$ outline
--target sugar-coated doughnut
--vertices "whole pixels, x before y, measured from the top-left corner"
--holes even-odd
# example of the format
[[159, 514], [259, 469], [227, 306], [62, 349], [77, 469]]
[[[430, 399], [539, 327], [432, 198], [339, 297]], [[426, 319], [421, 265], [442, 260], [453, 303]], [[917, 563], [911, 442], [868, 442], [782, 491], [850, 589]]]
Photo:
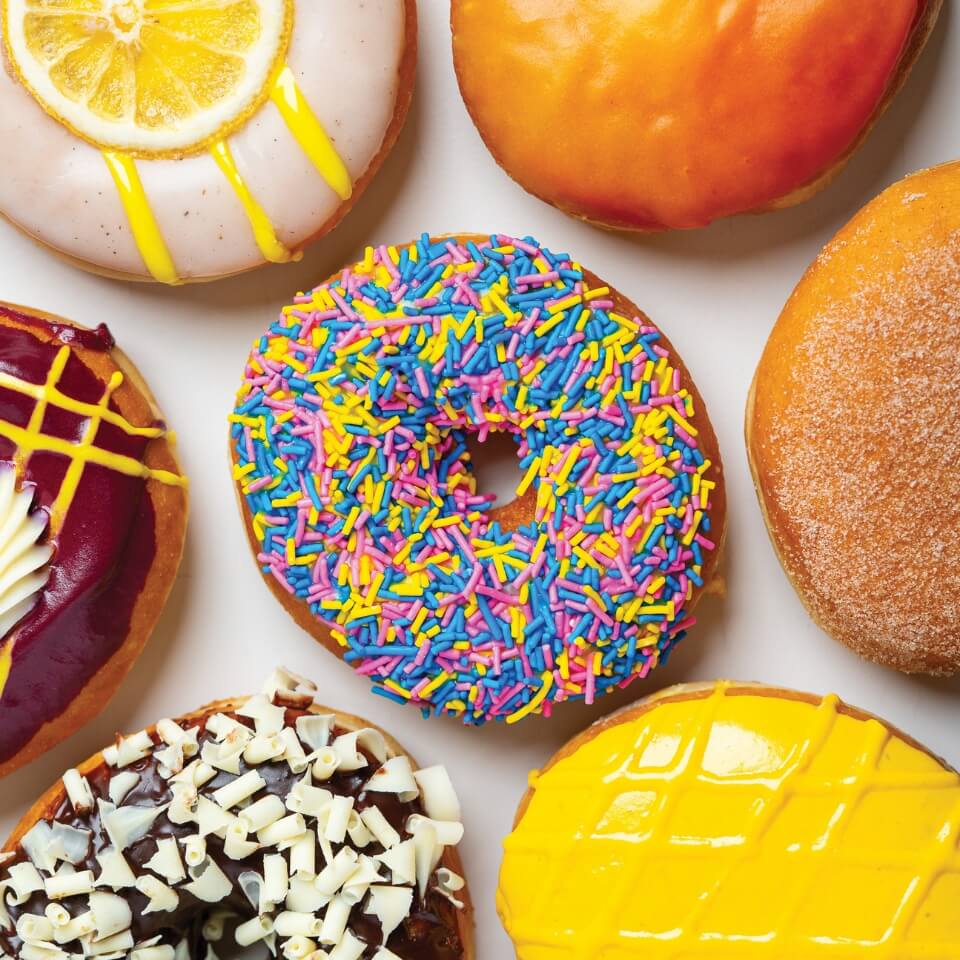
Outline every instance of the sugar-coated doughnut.
[[314, 705], [312, 684], [277, 670], [264, 693], [245, 700], [219, 701], [176, 721], [168, 719], [116, 743], [67, 774], [29, 810], [0, 854], [0, 956], [49, 960], [97, 956], [149, 960], [208, 960], [224, 948], [262, 944], [287, 960], [471, 960], [472, 913], [456, 847], [463, 833], [458, 798], [443, 766], [417, 770], [395, 739], [358, 718]]
[[835, 696], [820, 697], [757, 685], [721, 682], [674, 687], [596, 724], [567, 744], [532, 780], [506, 844], [496, 901], [519, 960], [607, 957], [625, 960], [717, 960], [731, 958], [827, 960], [838, 956], [949, 959], [960, 952], [960, 857], [960, 776], [914, 741], [877, 718], [844, 704]]
[[[231, 452], [248, 534], [269, 585], [297, 621], [373, 683], [377, 694], [478, 724], [495, 718], [513, 722], [565, 700], [592, 699], [650, 672], [684, 635], [702, 586], [713, 578], [725, 523], [725, 500], [716, 439], [697, 390], [667, 339], [634, 305], [563, 254], [554, 254], [530, 238], [424, 237], [409, 246], [368, 248], [364, 259], [291, 303], [253, 347], [232, 417]], [[481, 442], [493, 431], [506, 431], [518, 447], [518, 500], [491, 512], [492, 495], [478, 494], [466, 441], [474, 433]]]
[[788, 302], [764, 350], [751, 391], [746, 420], [748, 454], [770, 536], [786, 572], [814, 619], [824, 630], [866, 658], [911, 673], [952, 674], [960, 671], [960, 438], [953, 414], [960, 397], [960, 168], [956, 163], [915, 174], [888, 189], [846, 225], [815, 261]]
[[145, 383], [103, 325], [93, 331], [33, 310], [0, 303], [0, 777], [45, 751], [98, 714], [135, 661], [154, 626], [173, 583], [183, 548], [187, 512], [186, 483], [177, 461], [174, 442]]
[[454, 60], [465, 104], [496, 161], [525, 189], [571, 215], [614, 228], [640, 230], [702, 227], [723, 216], [787, 207], [811, 197], [842, 169], [902, 85], [934, 25], [942, 0], [627, 0], [452, 0]]
[[110, 276], [175, 283], [228, 276], [270, 262], [297, 259], [306, 245], [334, 227], [362, 192], [397, 138], [411, 101], [416, 60], [416, 0], [209, 0], [55, 0], [4, 0], [0, 95], [0, 212], [32, 237], [81, 266]]

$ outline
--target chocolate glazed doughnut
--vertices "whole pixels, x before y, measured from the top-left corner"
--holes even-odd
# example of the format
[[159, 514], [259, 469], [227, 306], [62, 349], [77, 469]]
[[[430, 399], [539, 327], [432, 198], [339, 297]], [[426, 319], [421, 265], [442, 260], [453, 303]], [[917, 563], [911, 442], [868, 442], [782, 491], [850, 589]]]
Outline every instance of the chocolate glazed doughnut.
[[216, 956], [209, 945], [228, 939], [245, 946], [262, 941], [285, 957], [342, 960], [468, 960], [472, 955], [471, 910], [455, 848], [462, 834], [458, 800], [442, 767], [417, 770], [393, 738], [355, 717], [328, 711], [312, 703], [313, 685], [277, 670], [263, 695], [212, 704], [177, 721], [168, 720], [117, 743], [68, 774], [34, 805], [7, 843], [7, 865], [0, 870], [0, 889], [9, 908], [0, 908], [0, 955], [62, 957], [97, 954], [151, 960]]
[[45, 751], [97, 714], [129, 670], [154, 626], [173, 583], [183, 549], [187, 511], [186, 482], [177, 462], [174, 442], [142, 377], [118, 349], [105, 325], [91, 331], [47, 314], [0, 303], [0, 777]]

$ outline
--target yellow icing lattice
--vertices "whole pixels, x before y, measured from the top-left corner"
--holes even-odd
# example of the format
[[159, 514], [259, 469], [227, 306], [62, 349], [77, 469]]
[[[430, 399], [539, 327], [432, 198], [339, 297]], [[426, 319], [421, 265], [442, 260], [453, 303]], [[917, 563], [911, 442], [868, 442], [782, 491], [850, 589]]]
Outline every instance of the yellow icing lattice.
[[818, 703], [721, 684], [660, 703], [602, 732], [534, 780], [533, 800], [507, 843], [497, 903], [520, 960], [700, 960], [704, 958], [802, 960], [866, 956], [906, 960], [956, 960], [960, 955], [960, 777], [873, 719], [850, 715], [833, 695]]
[[[111, 397], [123, 382], [123, 374], [116, 370], [106, 385], [98, 403], [90, 404], [71, 398], [57, 387], [70, 358], [71, 348], [65, 345], [57, 351], [44, 384], [34, 384], [0, 370], [0, 387], [33, 398], [35, 403], [27, 425], [22, 427], [0, 419], [0, 435], [16, 444], [15, 463], [18, 476], [22, 477], [31, 454], [40, 451], [57, 453], [69, 458], [70, 462], [50, 509], [50, 539], [54, 538], [62, 526], [78, 490], [86, 465], [95, 464], [131, 476], [153, 479], [164, 484], [185, 487], [186, 478], [166, 470], [150, 468], [140, 460], [106, 450], [96, 445], [96, 437], [101, 423], [111, 424], [131, 436], [153, 439], [166, 435], [162, 427], [135, 427], [119, 413], [108, 408]], [[43, 422], [50, 406], [87, 418], [80, 441], [75, 442], [43, 433]], [[5, 687], [11, 669], [13, 638], [0, 638], [0, 695]]]

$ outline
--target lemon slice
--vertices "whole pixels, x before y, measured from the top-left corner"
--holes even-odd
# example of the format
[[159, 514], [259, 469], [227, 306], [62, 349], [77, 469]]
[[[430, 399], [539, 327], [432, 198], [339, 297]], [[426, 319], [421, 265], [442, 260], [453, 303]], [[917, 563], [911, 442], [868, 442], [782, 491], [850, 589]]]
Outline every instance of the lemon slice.
[[286, 51], [292, 20], [291, 0], [2, 0], [4, 36], [9, 57], [21, 80], [49, 113], [96, 146], [146, 155], [179, 154], [201, 148], [234, 130], [267, 98], [269, 79]]

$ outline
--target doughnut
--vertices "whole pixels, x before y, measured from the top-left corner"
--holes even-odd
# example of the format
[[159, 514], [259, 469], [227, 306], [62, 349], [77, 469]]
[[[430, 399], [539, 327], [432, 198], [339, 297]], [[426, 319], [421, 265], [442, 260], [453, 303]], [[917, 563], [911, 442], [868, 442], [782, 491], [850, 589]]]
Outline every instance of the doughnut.
[[619, 0], [452, 0], [453, 53], [462, 95], [471, 116], [494, 159], [526, 190], [570, 215], [615, 229], [649, 231], [703, 227], [719, 218], [747, 212], [764, 212], [797, 204], [813, 196], [841, 171], [903, 84], [933, 28], [943, 0], [805, 0], [673, 0], [669, 2], [623, 2]]
[[224, 947], [263, 944], [287, 960], [469, 960], [472, 956], [472, 912], [456, 847], [463, 833], [458, 798], [443, 766], [418, 769], [396, 741], [364, 720], [313, 704], [314, 685], [278, 670], [262, 695], [219, 701], [177, 720], [163, 719], [148, 730], [123, 738], [69, 772], [32, 807], [7, 842], [0, 871], [0, 956], [49, 960], [94, 956], [150, 960], [215, 958]]
[[908, 176], [865, 207], [826, 247], [792, 294], [766, 345], [753, 382], [745, 421], [750, 465], [772, 543], [789, 578], [817, 625], [861, 656], [908, 673], [954, 674], [960, 671], [960, 509], [955, 495], [960, 483], [960, 436], [951, 415], [960, 395], [960, 163], [954, 163]]
[[38, 756], [97, 715], [131, 668], [157, 621], [177, 573], [184, 542], [187, 508], [186, 483], [177, 461], [175, 444], [141, 375], [115, 345], [106, 325], [91, 330], [31, 309], [0, 303], [0, 777]]
[[333, 228], [362, 193], [398, 137], [411, 101], [416, 61], [416, 0], [199, 0], [3, 0], [3, 50], [0, 83], [0, 212], [29, 236], [79, 266], [111, 277], [173, 284], [234, 275], [264, 264], [300, 259], [304, 247]]
[[[666, 657], [692, 624], [691, 609], [714, 575], [724, 531], [725, 501], [717, 440], [692, 380], [665, 336], [634, 305], [564, 254], [554, 254], [531, 239], [425, 236], [408, 246], [367, 248], [365, 258], [286, 306], [250, 354], [230, 423], [233, 472], [249, 539], [268, 585], [296, 621], [372, 683], [378, 695], [476, 725], [495, 719], [512, 723], [566, 700], [587, 701], [646, 675]], [[507, 433], [518, 449], [517, 500], [491, 510], [495, 496], [478, 491], [466, 439], [482, 442], [496, 430]]]
[[754, 684], [722, 682], [676, 686], [593, 725], [563, 747], [541, 772], [534, 773], [505, 847], [497, 897], [498, 910], [520, 960], [585, 957], [655, 960], [734, 958], [813, 960], [841, 957], [951, 958], [960, 949], [960, 858], [960, 776], [902, 732], [832, 696], [820, 697]]

